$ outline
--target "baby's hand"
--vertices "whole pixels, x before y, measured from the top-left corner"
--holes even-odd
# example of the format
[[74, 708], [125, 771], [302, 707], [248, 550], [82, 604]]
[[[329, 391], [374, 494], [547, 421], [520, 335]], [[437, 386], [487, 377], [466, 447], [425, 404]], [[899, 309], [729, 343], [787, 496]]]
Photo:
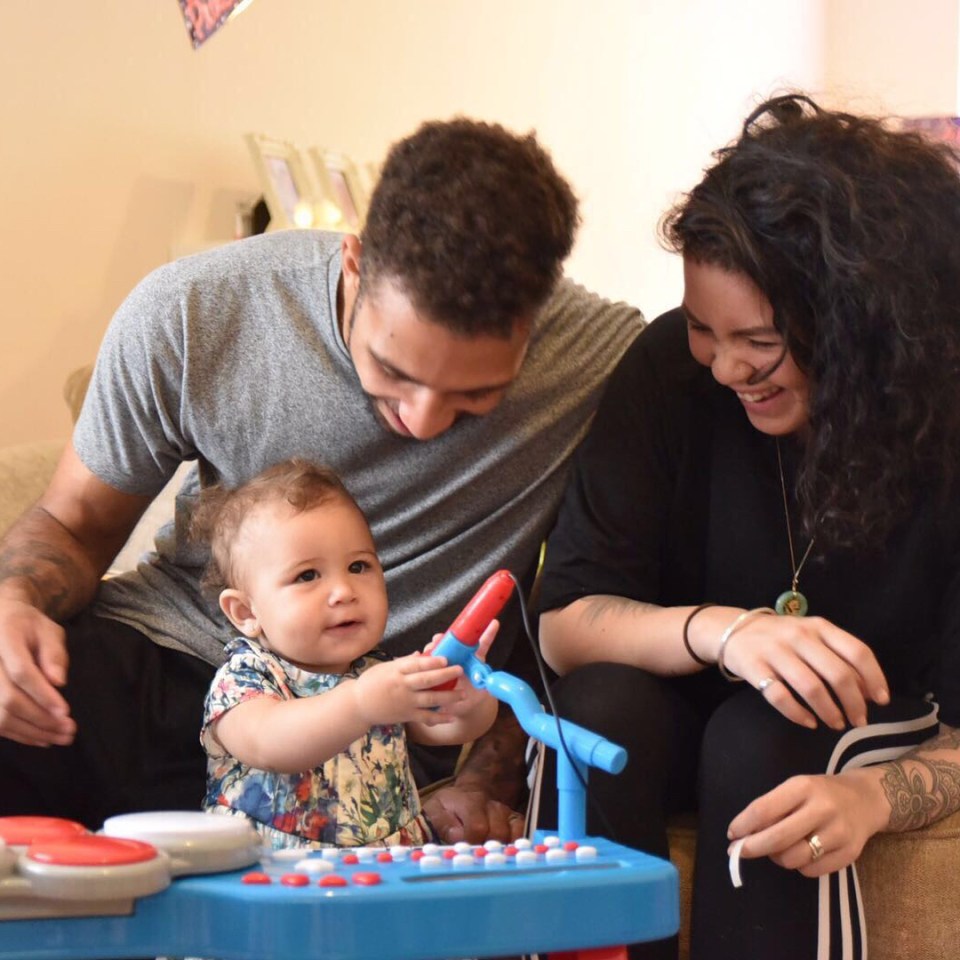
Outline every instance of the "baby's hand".
[[458, 666], [447, 666], [444, 659], [415, 653], [411, 655], [375, 665], [363, 673], [352, 685], [356, 707], [364, 721], [371, 726], [417, 721], [432, 725], [439, 722], [447, 722], [452, 718], [451, 707], [461, 699], [457, 687], [447, 691], [432, 689], [438, 685], [463, 678], [462, 668]]
[[[478, 659], [485, 662], [487, 654], [491, 645], [497, 634], [500, 625], [498, 620], [492, 619], [484, 631], [481, 635], [473, 652]], [[430, 654], [438, 645], [444, 634], [436, 633], [424, 648], [423, 653]]]
[[[462, 716], [470, 713], [490, 696], [486, 691], [476, 688], [465, 673], [461, 673], [451, 689], [452, 693], [458, 694], [458, 699], [448, 707], [447, 713], [456, 716]], [[473, 653], [478, 660], [485, 663], [487, 654], [499, 630], [499, 622], [495, 618], [488, 625], [480, 637]], [[424, 649], [424, 654], [429, 654], [436, 646], [442, 638], [443, 634], [436, 634]], [[436, 722], [436, 714], [433, 721]]]

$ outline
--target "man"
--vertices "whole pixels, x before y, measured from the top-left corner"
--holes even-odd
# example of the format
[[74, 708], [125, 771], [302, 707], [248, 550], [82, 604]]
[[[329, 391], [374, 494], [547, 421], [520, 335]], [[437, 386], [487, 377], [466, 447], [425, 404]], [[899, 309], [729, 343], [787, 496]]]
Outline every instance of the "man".
[[[570, 456], [592, 416], [604, 379], [642, 325], [637, 311], [603, 301], [559, 278], [577, 224], [576, 199], [533, 136], [517, 137], [500, 127], [461, 119], [426, 125], [390, 150], [361, 237], [295, 230], [259, 237], [167, 265], [146, 278], [121, 306], [105, 337], [74, 437], [42, 499], [9, 531], [0, 556], [0, 813], [47, 813], [78, 818], [94, 828], [117, 811], [198, 806], [203, 791], [204, 763], [197, 741], [203, 697], [231, 631], [198, 589], [207, 549], [185, 537], [198, 487], [216, 481], [234, 486], [275, 462], [295, 455], [321, 461], [338, 472], [368, 517], [385, 568], [391, 609], [385, 644], [392, 654], [410, 653], [447, 625], [488, 574], [499, 567], [529, 571], [558, 504]], [[517, 799], [518, 730], [507, 715], [474, 751], [455, 783], [431, 796], [427, 809], [444, 839], [516, 836], [521, 824], [508, 818]], [[175, 520], [157, 536], [157, 553], [136, 571], [101, 582], [101, 576], [152, 498], [184, 460], [197, 462], [179, 495]], [[500, 665], [511, 651], [517, 631], [504, 628], [491, 656]], [[422, 783], [448, 771], [433, 765], [418, 772]]]

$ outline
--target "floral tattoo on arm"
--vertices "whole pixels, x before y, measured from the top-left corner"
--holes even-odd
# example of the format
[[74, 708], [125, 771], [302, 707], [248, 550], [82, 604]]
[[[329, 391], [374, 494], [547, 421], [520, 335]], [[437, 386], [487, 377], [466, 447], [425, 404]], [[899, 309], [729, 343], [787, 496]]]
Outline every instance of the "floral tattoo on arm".
[[885, 764], [886, 771], [881, 782], [891, 810], [888, 828], [891, 832], [900, 832], [922, 828], [960, 809], [960, 759], [949, 759], [931, 754], [949, 750], [960, 751], [960, 729], [947, 729], [923, 745], [894, 761]]

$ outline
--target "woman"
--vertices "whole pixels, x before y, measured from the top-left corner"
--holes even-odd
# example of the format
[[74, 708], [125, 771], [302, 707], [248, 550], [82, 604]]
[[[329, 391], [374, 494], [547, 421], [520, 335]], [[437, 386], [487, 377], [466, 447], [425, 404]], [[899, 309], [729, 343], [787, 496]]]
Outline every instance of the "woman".
[[[833, 957], [866, 955], [853, 864], [873, 833], [919, 828], [960, 808], [960, 507], [955, 494], [960, 457], [960, 184], [952, 151], [869, 119], [823, 110], [805, 96], [791, 95], [762, 103], [693, 191], [663, 220], [663, 237], [684, 259], [684, 306], [654, 321], [622, 360], [579, 457], [547, 555], [541, 597], [542, 652], [562, 678], [557, 691], [560, 712], [628, 747], [630, 759], [623, 775], [590, 780], [598, 818], [592, 828], [626, 844], [666, 856], [665, 817], [697, 807], [699, 822], [691, 947], [696, 960]], [[731, 846], [739, 847], [744, 890], [732, 886], [727, 857]], [[633, 947], [631, 957], [670, 957], [675, 943]]]

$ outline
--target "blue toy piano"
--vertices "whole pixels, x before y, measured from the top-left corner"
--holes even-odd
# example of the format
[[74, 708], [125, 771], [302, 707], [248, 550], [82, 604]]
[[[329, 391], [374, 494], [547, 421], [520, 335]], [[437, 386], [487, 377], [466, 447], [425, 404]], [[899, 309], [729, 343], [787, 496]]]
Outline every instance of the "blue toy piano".
[[[472, 654], [476, 638], [509, 595], [502, 570], [488, 580], [441, 641], [436, 652], [461, 665], [474, 684], [511, 706], [528, 735], [557, 751], [559, 824], [555, 835], [539, 831], [532, 838], [514, 843], [430, 845], [420, 848], [346, 848], [316, 851], [263, 851], [258, 835], [242, 819], [182, 811], [129, 814], [109, 819], [97, 835], [70, 821], [35, 817], [0, 818], [0, 960], [96, 960], [146, 956], [208, 957], [220, 960], [448, 960], [538, 953], [558, 960], [626, 958], [623, 944], [671, 937], [679, 927], [678, 878], [672, 864], [585, 833], [586, 778], [589, 766], [617, 774], [626, 763], [626, 751], [586, 730], [545, 712], [529, 686], [507, 672], [493, 670]], [[499, 597], [491, 614], [491, 590]], [[481, 616], [480, 632], [469, 626]]]

